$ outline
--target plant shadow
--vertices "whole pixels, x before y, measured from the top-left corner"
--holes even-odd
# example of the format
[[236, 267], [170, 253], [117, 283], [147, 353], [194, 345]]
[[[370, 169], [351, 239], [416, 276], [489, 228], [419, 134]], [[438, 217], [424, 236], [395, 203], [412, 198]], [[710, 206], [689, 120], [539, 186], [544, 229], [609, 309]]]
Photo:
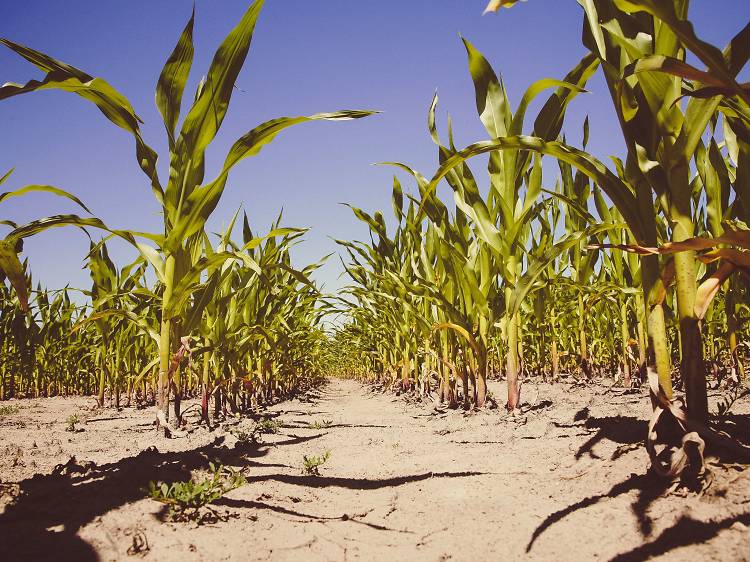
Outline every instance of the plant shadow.
[[[255, 459], [265, 456], [271, 447], [296, 444], [319, 437], [319, 435], [270, 443], [238, 442], [231, 448], [224, 444], [224, 437], [219, 437], [209, 444], [192, 450], [180, 452], [159, 452], [153, 447], [133, 456], [100, 466], [90, 462], [78, 462], [73, 458], [66, 464], [57, 466], [50, 474], [38, 474], [19, 483], [20, 492], [14, 503], [8, 506], [0, 516], [0, 561], [74, 560], [78, 562], [90, 562], [100, 560], [94, 548], [79, 536], [79, 530], [97, 518], [124, 505], [142, 500], [149, 482], [157, 480], [168, 483], [191, 479], [192, 471], [206, 468], [211, 460], [227, 466], [269, 468], [290, 468], [283, 465], [262, 463]], [[425, 473], [382, 479], [351, 478], [286, 474], [282, 473], [253, 475], [253, 482], [273, 481], [313, 488], [337, 487], [358, 490], [371, 490], [399, 486], [432, 478], [456, 478], [483, 475], [479, 472]], [[224, 498], [215, 504], [228, 506], [278, 510], [283, 509], [257, 502], [246, 502]], [[381, 530], [392, 529], [360, 521], [354, 521]], [[290, 513], [299, 517], [315, 518], [314, 514]], [[337, 518], [318, 518], [347, 521], [349, 517], [345, 515]]]
[[19, 483], [20, 495], [0, 516], [0, 560], [73, 560], [85, 562], [99, 559], [92, 547], [77, 535], [79, 530], [97, 517], [126, 504], [143, 499], [149, 482], [155, 480], [170, 482], [189, 479], [192, 471], [206, 467], [211, 460], [227, 465], [241, 465], [266, 466], [250, 459], [262, 457], [267, 453], [267, 445], [241, 442], [230, 448], [224, 445], [224, 437], [219, 437], [208, 445], [184, 452], [160, 452], [152, 447], [133, 457], [102, 465], [86, 462], [78, 463], [74, 457], [66, 464], [57, 466], [50, 474], [38, 474]]
[[[658, 476], [655, 472], [649, 471], [644, 474], [632, 474], [603, 493], [587, 496], [572, 504], [551, 514], [534, 530], [525, 550], [530, 552], [538, 538], [553, 525], [574, 513], [605, 500], [610, 500], [626, 494], [636, 493], [630, 506], [642, 538], [652, 535], [654, 525], [649, 513], [650, 506], [675, 485], [676, 481]], [[624, 553], [618, 555], [612, 560], [623, 561], [643, 560], [664, 554], [678, 547], [701, 543], [710, 540], [722, 530], [738, 522], [745, 524], [750, 520], [750, 511], [715, 521], [699, 521], [685, 514], [672, 526], [661, 532], [659, 536]], [[582, 410], [578, 419], [580, 426], [596, 431], [576, 452], [575, 458], [579, 459], [586, 454], [595, 459], [601, 458], [593, 452], [594, 447], [605, 439], [622, 445], [612, 456], [610, 460], [615, 460], [622, 454], [621, 449], [630, 449], [643, 443], [648, 429], [648, 422], [633, 417], [619, 416], [600, 418], [591, 417]], [[725, 421], [726, 429], [735, 435], [750, 429], [750, 415], [729, 415]], [[659, 428], [659, 440], [671, 440], [678, 429], [673, 418], [666, 418], [664, 426]], [[694, 473], [687, 471], [683, 474], [679, 485], [695, 491], [701, 489]], [[711, 450], [718, 462], [726, 463], [739, 460], [730, 450]]]
[[586, 416], [583, 427], [589, 430], [595, 430], [594, 434], [579, 448], [575, 455], [576, 460], [586, 454], [595, 459], [601, 458], [592, 451], [596, 445], [605, 439], [625, 446], [644, 442], [647, 434], [648, 424], [645, 420], [627, 416], [616, 416], [600, 418]]
[[655, 539], [624, 553], [618, 555], [612, 558], [610, 562], [634, 562], [648, 559], [665, 554], [670, 551], [680, 547], [703, 543], [713, 538], [721, 531], [730, 527], [736, 523], [746, 525], [750, 524], [750, 511], [741, 514], [727, 517], [718, 521], [711, 521], [707, 522], [696, 520], [687, 515], [683, 515], [674, 525], [666, 529]]

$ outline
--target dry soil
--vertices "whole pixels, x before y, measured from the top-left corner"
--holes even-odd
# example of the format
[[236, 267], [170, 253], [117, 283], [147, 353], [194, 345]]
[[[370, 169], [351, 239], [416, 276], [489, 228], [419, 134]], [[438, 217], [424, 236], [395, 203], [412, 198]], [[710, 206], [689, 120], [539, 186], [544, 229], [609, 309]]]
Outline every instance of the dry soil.
[[[236, 438], [241, 432], [252, 433], [252, 419], [237, 420], [211, 431], [202, 427], [174, 440], [160, 437], [152, 424], [153, 409], [96, 410], [90, 398], [60, 398], [10, 401], [21, 410], [0, 417], [0, 560], [149, 560], [185, 562], [195, 560], [472, 560], [641, 560], [653, 557], [665, 560], [750, 560], [750, 471], [727, 462], [713, 466], [713, 483], [702, 493], [677, 488], [650, 473], [643, 444], [650, 407], [646, 394], [620, 394], [610, 387], [524, 386], [528, 412], [513, 418], [498, 410], [467, 414], [460, 411], [439, 411], [431, 400], [417, 405], [351, 381], [331, 380], [318, 390], [267, 409], [282, 424], [278, 434], [263, 435], [258, 443]], [[149, 482], [199, 478], [211, 459], [242, 470], [248, 482], [211, 506], [218, 519], [200, 524], [165, 521], [166, 507], [144, 495]], [[302, 474], [303, 455], [319, 455], [331, 451], [318, 476]], [[750, 400], [734, 405], [734, 422], [747, 432]], [[66, 420], [75, 413], [80, 419], [76, 432], [66, 431]], [[498, 382], [491, 388], [498, 396], [504, 390]]]

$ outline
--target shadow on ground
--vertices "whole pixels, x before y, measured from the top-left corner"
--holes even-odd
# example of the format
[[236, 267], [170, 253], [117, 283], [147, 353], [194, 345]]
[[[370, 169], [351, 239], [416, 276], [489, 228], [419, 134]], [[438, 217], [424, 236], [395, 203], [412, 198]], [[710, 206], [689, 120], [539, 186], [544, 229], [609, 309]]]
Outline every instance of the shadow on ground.
[[[630, 507], [637, 521], [640, 533], [645, 538], [653, 533], [653, 522], [648, 513], [649, 507], [675, 483], [650, 471], [641, 475], [633, 474], [601, 494], [588, 496], [568, 506], [549, 515], [534, 531], [526, 548], [527, 554], [531, 551], [537, 539], [553, 525], [578, 511], [631, 492], [636, 492], [636, 496]], [[625, 562], [642, 560], [661, 555], [680, 547], [703, 543], [713, 538], [721, 531], [737, 523], [748, 524], [750, 520], [750, 511], [720, 519], [721, 520], [701, 521], [684, 514], [673, 526], [666, 529], [657, 537], [631, 550], [616, 556], [612, 561]], [[617, 416], [599, 418], [591, 417], [585, 408], [576, 414], [576, 422], [584, 422], [582, 426], [596, 432], [576, 451], [575, 458], [579, 459], [586, 454], [595, 459], [601, 458], [593, 452], [594, 446], [605, 440], [620, 444], [624, 447], [638, 445], [644, 442], [648, 426], [648, 422], [633, 417]], [[750, 416], [730, 414], [719, 424], [719, 428], [739, 436], [750, 429]], [[710, 451], [720, 463], [731, 463], [739, 460], [733, 452], [723, 449]], [[671, 436], [676, 430], [676, 426], [671, 422], [661, 429], [660, 436]], [[610, 460], [616, 460], [620, 454], [618, 449]], [[690, 488], [695, 482], [682, 482]]]
[[600, 459], [593, 451], [594, 446], [605, 439], [623, 445], [630, 445], [644, 442], [648, 428], [648, 423], [644, 420], [633, 417], [615, 416], [602, 418], [590, 417], [585, 418], [585, 429], [596, 430], [593, 436], [586, 441], [578, 450], [574, 458], [578, 459], [586, 453], [593, 458]]
[[267, 453], [264, 445], [242, 444], [231, 449], [223, 444], [224, 438], [220, 437], [210, 444], [190, 451], [161, 453], [152, 447], [135, 456], [99, 466], [92, 463], [79, 463], [73, 458], [64, 465], [58, 465], [51, 474], [38, 474], [19, 483], [20, 495], [13, 505], [8, 506], [0, 518], [0, 560], [75, 560], [83, 562], [99, 559], [90, 545], [77, 536], [78, 530], [97, 517], [128, 503], [142, 499], [149, 482], [155, 480], [170, 482], [189, 479], [192, 470], [206, 467], [209, 461], [217, 460], [228, 465], [251, 462], [261, 464], [250, 459], [262, 457]]
[[[652, 521], [647, 512], [651, 504], [665, 493], [672, 483], [651, 473], [643, 475], [632, 475], [602, 494], [590, 496], [550, 515], [536, 528], [526, 548], [526, 552], [530, 553], [537, 539], [554, 524], [580, 510], [633, 491], [637, 491], [636, 500], [631, 504], [631, 509], [638, 522], [640, 531], [644, 538], [651, 534], [653, 527]], [[659, 536], [631, 550], [615, 556], [611, 561], [624, 562], [634, 562], [661, 555], [680, 547], [703, 543], [713, 538], [722, 530], [730, 527], [737, 522], [747, 525], [750, 521], [750, 511], [718, 520], [701, 521], [684, 514], [675, 524], [661, 532]]]
[[750, 524], [750, 511], [742, 514], [729, 517], [716, 521], [705, 522], [696, 520], [684, 515], [671, 527], [665, 530], [655, 539], [629, 551], [618, 555], [612, 558], [611, 562], [637, 562], [661, 555], [679, 547], [703, 543], [715, 537], [721, 530], [726, 529], [738, 522], [746, 525]]
[[[19, 483], [20, 493], [15, 503], [9, 506], [0, 517], [0, 561], [74, 560], [80, 562], [98, 561], [99, 557], [92, 546], [78, 536], [78, 531], [96, 518], [129, 503], [141, 500], [150, 481], [158, 480], [166, 482], [182, 481], [191, 478], [191, 471], [207, 467], [210, 460], [229, 466], [284, 467], [276, 464], [265, 464], [256, 460], [266, 455], [269, 445], [239, 442], [231, 449], [224, 444], [224, 438], [220, 437], [210, 444], [190, 451], [160, 453], [154, 447], [138, 455], [100, 466], [90, 463], [79, 463], [73, 458], [64, 465], [58, 465], [52, 474], [37, 475]], [[371, 490], [399, 486], [432, 478], [458, 478], [484, 474], [479, 472], [426, 473], [382, 479], [351, 478], [281, 474], [266, 474], [253, 476], [253, 481], [273, 481], [314, 488], [339, 487], [360, 490]], [[289, 515], [310, 519], [350, 520], [348, 516], [326, 518], [295, 512], [260, 502], [248, 502], [223, 498], [220, 503], [224, 506], [288, 511]], [[320, 437], [320, 435], [278, 441], [271, 446], [291, 445]], [[380, 529], [380, 526], [351, 519], [356, 523]]]

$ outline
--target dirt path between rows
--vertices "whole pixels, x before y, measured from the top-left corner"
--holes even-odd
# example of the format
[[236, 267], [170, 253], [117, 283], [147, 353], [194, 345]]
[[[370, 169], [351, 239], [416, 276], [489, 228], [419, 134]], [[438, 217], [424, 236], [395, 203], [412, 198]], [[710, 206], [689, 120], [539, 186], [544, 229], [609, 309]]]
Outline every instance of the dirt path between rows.
[[[91, 411], [91, 398], [62, 398], [12, 401], [21, 411], [0, 418], [2, 496], [0, 507], [0, 560], [130, 560], [140, 558], [163, 561], [220, 560], [641, 560], [654, 556], [669, 560], [750, 560], [750, 472], [730, 467], [715, 469], [714, 484], [703, 494], [667, 490], [666, 484], [646, 472], [647, 457], [642, 445], [649, 405], [646, 395], [617, 395], [610, 389], [542, 385], [523, 389], [535, 407], [521, 418], [509, 418], [496, 410], [467, 415], [462, 412], [435, 412], [434, 402], [414, 406], [393, 395], [376, 393], [353, 381], [335, 380], [304, 398], [278, 404], [268, 411], [283, 423], [278, 434], [264, 435], [260, 444], [238, 441], [235, 433], [253, 428], [252, 420], [239, 420], [231, 429], [197, 430], [182, 438], [166, 440], [155, 435], [151, 410]], [[163, 522], [164, 506], [145, 497], [143, 490], [150, 480], [182, 481], [214, 459], [243, 469], [249, 483], [220, 499], [213, 508], [228, 520], [209, 524]], [[316, 477], [302, 474], [302, 455], [320, 455], [328, 450], [331, 455]], [[65, 419], [76, 412], [82, 432], [65, 432]], [[735, 405], [737, 422], [747, 422], [750, 403]], [[499, 397], [503, 389], [498, 382], [490, 389]]]

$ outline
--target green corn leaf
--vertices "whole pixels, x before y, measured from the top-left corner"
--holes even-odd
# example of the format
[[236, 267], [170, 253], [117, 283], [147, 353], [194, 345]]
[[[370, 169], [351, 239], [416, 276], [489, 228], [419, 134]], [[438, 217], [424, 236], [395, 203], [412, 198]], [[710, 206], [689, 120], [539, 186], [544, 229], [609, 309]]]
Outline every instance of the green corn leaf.
[[526, 136], [517, 136], [484, 141], [473, 144], [451, 156], [442, 164], [430, 182], [428, 189], [429, 193], [435, 193], [438, 182], [454, 168], [469, 159], [480, 154], [497, 150], [514, 149], [528, 150], [552, 156], [575, 167], [599, 184], [617, 206], [637, 240], [643, 240], [646, 230], [642, 217], [638, 214], [635, 196], [631, 187], [615, 175], [602, 163], [591, 155], [560, 142], [546, 142], [539, 138]]
[[[721, 102], [720, 98], [704, 99], [696, 97], [690, 99], [685, 112], [685, 125], [679, 140], [683, 149], [683, 153], [688, 159], [693, 155], [707, 125]], [[748, 23], [730, 42], [723, 52], [724, 61], [732, 76], [737, 76], [750, 58], [750, 23]]]
[[195, 14], [195, 8], [176, 45], [165, 65], [158, 80], [156, 91], [156, 105], [164, 121], [170, 144], [170, 148], [173, 148], [175, 141], [174, 134], [179, 116], [183, 93], [191, 68], [194, 54], [193, 41], [193, 29]]
[[519, 105], [516, 110], [509, 128], [508, 135], [519, 135], [523, 133], [523, 127], [525, 115], [529, 104], [543, 91], [554, 87], [558, 88], [558, 95], [561, 90], [568, 90], [577, 94], [587, 92], [584, 88], [576, 84], [556, 79], [547, 78], [539, 80], [531, 85], [525, 92]]
[[627, 11], [644, 11], [664, 22], [680, 41], [707, 66], [710, 73], [750, 104], [750, 92], [745, 92], [736, 82], [733, 75], [728, 68], [722, 52], [711, 44], [705, 42], [698, 38], [691, 23], [676, 13], [674, 1], [670, 0], [613, 0], [620, 9]]
[[159, 344], [159, 336], [155, 329], [150, 326], [145, 318], [139, 316], [132, 312], [127, 310], [111, 308], [103, 311], [93, 313], [73, 326], [72, 331], [77, 331], [81, 329], [86, 325], [112, 316], [122, 318], [129, 321], [138, 328], [141, 333], [150, 337], [155, 343]]
[[13, 173], [14, 169], [10, 169], [10, 170], [0, 177], [0, 185], [5, 182], [8, 178]]
[[322, 113], [304, 117], [287, 117], [275, 119], [264, 123], [253, 129], [233, 144], [227, 156], [222, 170], [218, 177], [211, 182], [194, 190], [187, 198], [180, 215], [175, 220], [166, 242], [166, 251], [173, 252], [182, 244], [184, 240], [201, 230], [218, 203], [223, 193], [231, 168], [243, 159], [258, 154], [263, 147], [269, 143], [283, 130], [296, 124], [318, 120], [346, 120], [362, 118], [375, 113], [370, 111], [345, 110], [331, 113]]
[[394, 174], [393, 180], [392, 203], [394, 214], [399, 223], [403, 220], [404, 216], [403, 209], [403, 190], [398, 178]]
[[[24, 195], [31, 192], [41, 192], [50, 193], [73, 201], [89, 213], [91, 213], [90, 209], [76, 196], [64, 190], [48, 185], [28, 185], [12, 191], [0, 193], [0, 202], [10, 198]], [[0, 183], [5, 179], [6, 178], [1, 178]], [[11, 173], [9, 172], [5, 177]]]
[[25, 238], [45, 231], [52, 228], [67, 226], [90, 227], [98, 228], [104, 230], [109, 230], [101, 220], [93, 217], [82, 217], [75, 215], [66, 214], [64, 215], [55, 215], [36, 220], [30, 222], [19, 226], [10, 233], [8, 237], [19, 238]]
[[216, 297], [217, 290], [222, 277], [219, 272], [215, 272], [209, 276], [209, 280], [205, 285], [195, 292], [193, 302], [185, 317], [185, 321], [183, 325], [183, 329], [186, 333], [190, 333], [197, 327], [201, 320], [205, 309]]
[[475, 86], [476, 96], [476, 103], [480, 118], [488, 133], [493, 138], [504, 136], [510, 131], [512, 117], [505, 89], [487, 60], [467, 39], [462, 38], [469, 60], [469, 70]]
[[[569, 104], [578, 94], [578, 89], [562, 87], [548, 98], [535, 120], [534, 125], [534, 135], [548, 141], [556, 140], [562, 129], [564, 115]], [[601, 63], [597, 57], [589, 53], [583, 57], [579, 63], [565, 76], [564, 83], [573, 84], [582, 90]]]
[[302, 123], [319, 120], [340, 121], [358, 119], [373, 115], [376, 111], [350, 110], [344, 110], [330, 113], [320, 113], [308, 116], [278, 118], [264, 123], [253, 129], [234, 143], [227, 156], [223, 167], [222, 174], [226, 172], [244, 158], [257, 155], [263, 147], [272, 141], [279, 132], [291, 126]]
[[602, 232], [619, 228], [624, 228], [625, 224], [595, 224], [581, 231], [567, 234], [558, 242], [550, 247], [530, 264], [526, 273], [518, 280], [506, 308], [514, 315], [518, 312], [523, 301], [533, 288], [536, 281], [555, 259], [583, 241]]
[[257, 19], [265, 0], [255, 0], [247, 10], [238, 24], [227, 36], [216, 52], [211, 64], [202, 90], [186, 117], [180, 132], [177, 149], [184, 154], [183, 161], [197, 163], [202, 160], [202, 153], [216, 135], [226, 114], [236, 81], [250, 47]]
[[106, 81], [100, 78], [95, 78], [76, 68], [42, 53], [9, 40], [0, 38], [0, 44], [4, 45], [44, 71], [46, 75], [42, 81], [30, 80], [24, 85], [12, 83], [7, 83], [0, 86], [0, 100], [24, 93], [48, 89], [57, 89], [73, 93], [95, 104], [104, 115], [116, 125], [131, 133], [135, 137], [137, 159], [140, 167], [151, 180], [152, 189], [159, 202], [163, 202], [164, 193], [159, 182], [156, 168], [158, 155], [142, 140], [139, 125], [142, 121], [135, 113], [129, 101]]
[[646, 57], [640, 58], [626, 67], [623, 73], [623, 78], [642, 72], [656, 71], [661, 72], [682, 78], [697, 81], [703, 84], [721, 87], [725, 85], [722, 80], [705, 71], [701, 71], [690, 65], [680, 60], [673, 57], [662, 55], [651, 55]]

